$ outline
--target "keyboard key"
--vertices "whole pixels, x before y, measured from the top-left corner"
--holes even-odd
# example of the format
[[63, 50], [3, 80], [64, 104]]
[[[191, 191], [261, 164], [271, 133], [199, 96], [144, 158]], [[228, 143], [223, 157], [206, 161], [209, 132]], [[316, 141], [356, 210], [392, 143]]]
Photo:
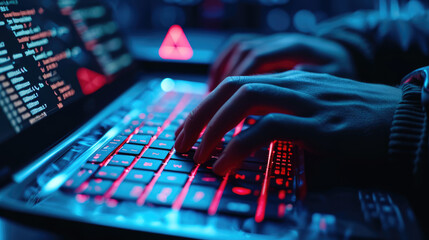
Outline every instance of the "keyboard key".
[[141, 129], [140, 127], [138, 134], [144, 134], [155, 135], [157, 133], [158, 129], [158, 127], [144, 126]]
[[147, 201], [151, 203], [159, 204], [164, 205], [171, 205], [177, 197], [180, 192], [182, 188], [178, 186], [174, 186], [156, 183], [154, 187], [151, 192], [148, 196]]
[[249, 216], [254, 216], [254, 215], [256, 211], [256, 202], [244, 201], [239, 201], [236, 199], [225, 197], [223, 197], [220, 202], [219, 206], [218, 211], [223, 213], [240, 215]]
[[193, 181], [193, 184], [204, 185], [212, 186], [214, 187], [218, 187], [220, 184], [222, 180], [222, 178], [218, 176], [213, 173], [197, 173]]
[[135, 157], [134, 156], [126, 155], [116, 154], [118, 155], [114, 155], [108, 164], [110, 166], [116, 166], [127, 167], [131, 164]]
[[96, 177], [99, 178], [115, 180], [121, 175], [124, 170], [124, 168], [123, 167], [111, 166], [104, 166], [106, 167], [102, 167], [96, 174]]
[[242, 186], [238, 186], [234, 184], [235, 185], [229, 185], [225, 188], [224, 195], [224, 196], [228, 196], [235, 199], [243, 199], [256, 202], [259, 196], [260, 191], [259, 190], [255, 190], [251, 187]]
[[95, 195], [102, 195], [109, 189], [113, 182], [114, 181], [99, 179], [93, 179], [95, 180], [91, 180], [86, 188], [82, 193], [82, 194]]
[[194, 162], [193, 157], [192, 159], [193, 155], [190, 153], [179, 153], [175, 152], [171, 157], [171, 159], [183, 161], [190, 161]]
[[265, 164], [261, 164], [255, 163], [244, 162], [240, 168], [241, 170], [245, 170], [261, 172], [265, 172], [266, 166]]
[[154, 141], [151, 146], [153, 148], [168, 150], [171, 150], [173, 147], [175, 142], [171, 140], [160, 140], [158, 139]]
[[191, 185], [191, 186], [183, 203], [183, 207], [193, 209], [202, 210], [204, 211], [208, 209], [216, 192], [216, 189], [209, 187], [195, 185]]
[[154, 175], [154, 173], [150, 171], [138, 170], [132, 169], [128, 174], [124, 180], [138, 182], [143, 183], [147, 183], [151, 180]]
[[81, 169], [66, 181], [62, 187], [64, 190], [68, 190], [73, 191], [76, 189], [83, 183], [93, 174], [93, 170], [85, 169]]
[[152, 120], [145, 122], [144, 126], [145, 124], [145, 126], [154, 127], [161, 127], [163, 125], [164, 121], [160, 120], [152, 119], [154, 120]]
[[161, 161], [152, 159], [140, 158], [137, 163], [134, 165], [134, 169], [140, 169], [145, 170], [156, 171], [158, 170], [162, 163]]
[[153, 135], [133, 135], [129, 141], [129, 143], [136, 144], [144, 145], [148, 144], [152, 136]]
[[194, 166], [194, 164], [190, 162], [181, 161], [173, 160], [169, 160], [165, 168], [165, 170], [175, 171], [179, 172], [190, 173]]
[[175, 136], [174, 131], [166, 131], [164, 130], [158, 137], [158, 139], [165, 140], [174, 140], [175, 138]]
[[158, 179], [158, 182], [167, 184], [184, 185], [186, 182], [188, 178], [188, 175], [183, 173], [179, 173], [166, 171], [163, 171]]
[[146, 150], [142, 157], [147, 158], [151, 158], [155, 159], [164, 160], [167, 156], [169, 152], [169, 151], [162, 150], [149, 148], [149, 149]]
[[104, 152], [100, 151], [98, 151], [90, 157], [87, 161], [87, 162], [92, 163], [100, 163], [104, 161], [110, 153], [111, 152], [102, 151]]
[[145, 146], [140, 145], [130, 144], [124, 144], [120, 150], [119, 149], [119, 153], [126, 154], [137, 155], [141, 152], [144, 147]]
[[116, 199], [127, 200], [137, 200], [138, 198], [142, 193], [144, 189], [145, 185], [137, 184], [139, 183], [127, 182], [122, 182], [112, 197]]
[[264, 174], [255, 172], [240, 170], [233, 174], [232, 174], [231, 178], [236, 180], [240, 180], [249, 182], [262, 183], [263, 177], [264, 179]]
[[98, 164], [86, 163], [87, 164], [83, 164], [85, 165], [81, 167], [85, 169], [92, 170], [94, 172], [98, 169], [99, 165]]

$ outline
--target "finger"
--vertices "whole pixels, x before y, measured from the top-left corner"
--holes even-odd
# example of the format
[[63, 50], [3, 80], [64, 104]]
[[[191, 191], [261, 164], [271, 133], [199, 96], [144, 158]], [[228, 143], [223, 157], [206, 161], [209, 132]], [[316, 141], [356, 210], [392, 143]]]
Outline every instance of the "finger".
[[263, 47], [268, 43], [275, 41], [280, 38], [282, 38], [285, 36], [274, 35], [270, 35], [268, 36], [250, 40], [248, 41], [243, 41], [237, 48], [235, 52], [231, 57], [228, 63], [224, 72], [223, 78], [234, 75], [231, 73], [234, 72], [237, 67], [243, 61], [247, 58], [251, 57], [251, 52]]
[[299, 64], [295, 66], [294, 69], [302, 71], [318, 73], [328, 73], [332, 74], [336, 72], [337, 71], [337, 67], [333, 64], [326, 64], [322, 65], [312, 64]]
[[220, 85], [201, 102], [186, 118], [180, 133], [178, 135], [179, 137], [182, 133], [184, 135], [177, 139], [175, 145], [176, 150], [179, 152], [185, 152], [189, 150], [198, 138], [201, 132], [209, 121], [214, 115], [217, 111], [233, 94], [240, 86], [240, 78], [239, 77], [235, 78], [231, 78]]
[[210, 121], [207, 126], [204, 134], [203, 139], [194, 156], [195, 163], [202, 163], [209, 159], [212, 152], [227, 132], [233, 128], [248, 115], [263, 114], [268, 114], [274, 112], [309, 116], [313, 110], [314, 106], [311, 96], [285, 88], [264, 84], [245, 84], [223, 105]]
[[213, 171], [217, 174], [222, 176], [232, 169], [236, 169], [240, 167], [244, 159], [263, 146], [267, 145], [274, 140], [300, 140], [304, 141], [312, 136], [312, 134], [315, 124], [312, 119], [283, 114], [270, 114], [264, 117], [253, 126], [242, 132], [232, 139], [216, 162], [213, 167]]
[[181, 133], [184, 126], [184, 121], [183, 124], [182, 122], [178, 128], [177, 128], [175, 132], [175, 136], [178, 137], [180, 133]]
[[230, 58], [236, 50], [236, 49], [239, 45], [240, 42], [246, 39], [251, 39], [256, 37], [258, 35], [252, 34], [238, 34], [240, 35], [235, 35], [229, 39], [228, 43], [224, 45], [228, 47], [223, 50], [215, 61], [210, 70], [210, 78], [208, 83], [209, 87], [209, 91], [211, 91], [225, 78], [223, 78], [225, 70]]

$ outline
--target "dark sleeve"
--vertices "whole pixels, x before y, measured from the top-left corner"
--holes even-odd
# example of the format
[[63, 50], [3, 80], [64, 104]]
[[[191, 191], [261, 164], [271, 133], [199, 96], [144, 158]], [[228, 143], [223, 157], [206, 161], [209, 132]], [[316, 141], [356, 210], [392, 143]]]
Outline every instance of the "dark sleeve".
[[398, 179], [399, 181], [391, 183], [399, 189], [405, 189], [405, 193], [408, 195], [416, 214], [420, 222], [427, 220], [428, 204], [429, 198], [426, 193], [429, 188], [429, 169], [428, 116], [427, 109], [422, 108], [421, 97], [421, 84], [408, 83], [402, 86], [402, 100], [399, 104], [395, 112], [393, 122], [391, 127], [389, 143], [389, 156], [391, 168], [397, 170], [392, 173], [392, 179]]
[[[357, 12], [353, 14], [336, 18], [321, 24], [316, 35], [336, 41], [340, 43], [348, 49], [352, 56], [357, 69], [358, 79], [362, 81], [382, 83], [392, 85], [398, 85], [400, 78], [413, 70], [424, 66], [429, 65], [429, 13], [422, 15], [412, 17], [408, 19], [399, 18], [395, 19], [380, 17], [377, 11], [371, 12]], [[398, 80], [398, 82], [392, 81], [392, 79]]]

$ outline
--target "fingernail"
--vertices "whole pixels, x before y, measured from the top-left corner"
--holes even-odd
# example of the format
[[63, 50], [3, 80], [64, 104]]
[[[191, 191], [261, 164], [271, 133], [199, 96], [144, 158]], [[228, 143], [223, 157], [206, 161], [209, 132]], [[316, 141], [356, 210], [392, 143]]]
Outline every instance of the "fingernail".
[[183, 143], [184, 133], [185, 132], [181, 131], [176, 140], [175, 145], [175, 149], [178, 151], [183, 151]]

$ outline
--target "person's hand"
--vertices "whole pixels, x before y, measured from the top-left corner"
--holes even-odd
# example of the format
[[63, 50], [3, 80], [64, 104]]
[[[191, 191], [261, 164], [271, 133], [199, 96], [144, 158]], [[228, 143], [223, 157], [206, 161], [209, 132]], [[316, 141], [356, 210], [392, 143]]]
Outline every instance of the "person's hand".
[[313, 72], [326, 73], [338, 76], [351, 78], [355, 76], [355, 71], [352, 59], [347, 50], [341, 45], [333, 41], [317, 37], [300, 34], [277, 34], [263, 37], [252, 35], [236, 35], [231, 38], [225, 50], [223, 50], [212, 66], [210, 71], [209, 90], [211, 91], [224, 79], [229, 76], [238, 76], [281, 72], [293, 69]]
[[243, 160], [253, 152], [275, 140], [294, 140], [301, 144], [307, 149], [322, 156], [328, 156], [333, 155], [340, 158], [355, 159], [363, 164], [367, 161], [381, 161], [386, 159], [389, 133], [395, 109], [401, 98], [401, 92], [398, 88], [377, 84], [369, 84], [332, 76], [327, 74], [321, 74], [298, 71], [289, 71], [284, 73], [244, 77], [229, 77], [224, 81], [195, 109], [191, 112], [180, 128], [176, 131], [177, 139], [175, 147], [178, 152], [186, 152], [193, 146], [202, 131], [206, 127], [202, 141], [194, 156], [195, 163], [202, 163], [209, 159], [210, 155], [226, 133], [233, 128], [248, 115], [265, 115], [255, 125], [243, 131], [232, 139], [214, 165], [214, 172], [222, 176], [230, 169], [238, 168]]

